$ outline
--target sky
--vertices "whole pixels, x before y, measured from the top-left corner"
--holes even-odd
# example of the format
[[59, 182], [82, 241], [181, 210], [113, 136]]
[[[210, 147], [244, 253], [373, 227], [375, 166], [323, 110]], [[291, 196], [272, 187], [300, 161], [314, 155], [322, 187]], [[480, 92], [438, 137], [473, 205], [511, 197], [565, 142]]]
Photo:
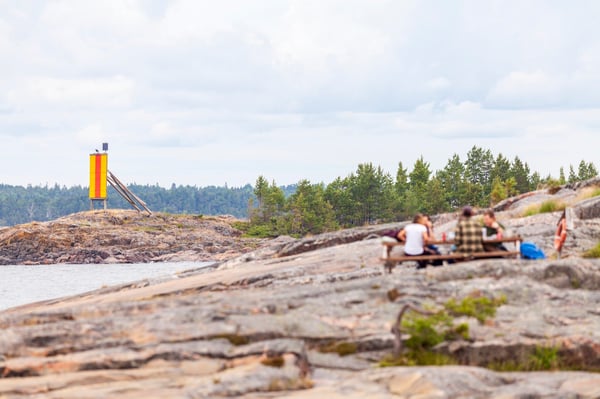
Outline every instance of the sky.
[[464, 161], [473, 145], [513, 159], [517, 156], [542, 176], [558, 176], [560, 167], [578, 166], [581, 159], [600, 167], [600, 30], [598, 1], [518, 0], [427, 1], [387, 0], [0, 0], [0, 184], [80, 186], [89, 185], [89, 154], [108, 142], [108, 167], [123, 183], [239, 187], [263, 177], [282, 186], [303, 180], [326, 184], [355, 172], [360, 163], [372, 163], [395, 176], [400, 161], [409, 171], [421, 155], [435, 173], [456, 153]]

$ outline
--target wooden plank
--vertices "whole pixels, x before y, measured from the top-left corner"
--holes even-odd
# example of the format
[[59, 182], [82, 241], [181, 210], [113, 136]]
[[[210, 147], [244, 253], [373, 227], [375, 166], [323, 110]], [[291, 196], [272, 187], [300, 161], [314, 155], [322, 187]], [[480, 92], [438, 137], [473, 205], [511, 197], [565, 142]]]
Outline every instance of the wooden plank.
[[399, 256], [392, 257], [386, 258], [381, 259], [385, 261], [400, 262], [408, 261], [431, 260], [442, 260], [461, 259], [466, 258], [469, 256], [468, 254], [454, 253], [453, 254], [431, 255]]
[[520, 255], [520, 251], [491, 251], [489, 252], [465, 253], [457, 253], [437, 255], [396, 256], [387, 258], [381, 258], [382, 261], [398, 262], [427, 260], [447, 260], [468, 259], [472, 259], [496, 257], [507, 257]]
[[[485, 244], [519, 242], [523, 239], [519, 236], [513, 236], [511, 237], [504, 237], [501, 239], [485, 240], [481, 242]], [[452, 240], [443, 241], [433, 240], [435, 241], [430, 241], [426, 244], [441, 245], [454, 245], [456, 241]], [[382, 242], [382, 245], [389, 247], [404, 245], [404, 242]]]
[[499, 257], [503, 257], [520, 256], [520, 251], [490, 251], [488, 252], [482, 252], [474, 253], [470, 254], [470, 257], [475, 259], [484, 258]]

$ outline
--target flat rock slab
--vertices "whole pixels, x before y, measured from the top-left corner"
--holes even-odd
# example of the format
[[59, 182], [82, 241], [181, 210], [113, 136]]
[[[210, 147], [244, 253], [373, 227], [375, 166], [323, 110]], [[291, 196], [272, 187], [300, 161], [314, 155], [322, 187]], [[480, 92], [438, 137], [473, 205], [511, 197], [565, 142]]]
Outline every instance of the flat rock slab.
[[[599, 374], [584, 372], [499, 373], [478, 366], [508, 359], [526, 360], [537, 347], [555, 346], [561, 359], [579, 368], [600, 369], [600, 262], [576, 258], [543, 261], [489, 260], [418, 270], [408, 263], [385, 275], [380, 259], [381, 244], [374, 238], [354, 242], [334, 245], [282, 257], [276, 253], [287, 244], [284, 239], [270, 249], [265, 247], [212, 269], [193, 272], [167, 280], [104, 289], [68, 298], [15, 308], [0, 313], [0, 397], [21, 398], [187, 397], [298, 398], [441, 398], [598, 397]], [[462, 321], [469, 325], [470, 340], [443, 344], [438, 349], [457, 358], [462, 366], [378, 368], [379, 360], [390, 354], [395, 340], [390, 328], [401, 307], [407, 303], [433, 309], [440, 308], [449, 298], [460, 299], [473, 294], [507, 298], [492, 320], [483, 324], [465, 317]]]

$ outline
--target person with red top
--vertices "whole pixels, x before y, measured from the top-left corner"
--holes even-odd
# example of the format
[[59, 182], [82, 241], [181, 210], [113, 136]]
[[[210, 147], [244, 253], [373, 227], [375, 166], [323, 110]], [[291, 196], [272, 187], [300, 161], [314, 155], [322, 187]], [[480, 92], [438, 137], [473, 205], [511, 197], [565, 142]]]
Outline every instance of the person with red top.
[[563, 246], [567, 236], [567, 226], [566, 211], [563, 211], [562, 215], [557, 224], [557, 229], [555, 235], [554, 243], [554, 247], [557, 252], [557, 257], [560, 259]]

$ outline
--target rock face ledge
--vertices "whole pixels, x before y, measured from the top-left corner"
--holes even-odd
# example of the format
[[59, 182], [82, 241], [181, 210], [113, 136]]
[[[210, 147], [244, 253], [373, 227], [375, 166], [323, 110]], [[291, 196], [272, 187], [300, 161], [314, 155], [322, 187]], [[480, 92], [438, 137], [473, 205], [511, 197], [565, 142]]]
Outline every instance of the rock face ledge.
[[[221, 397], [260, 398], [596, 398], [600, 397], [600, 374], [585, 371], [495, 372], [481, 366], [509, 360], [526, 360], [539, 347], [555, 347], [562, 363], [572, 369], [600, 371], [600, 262], [577, 258], [537, 261], [511, 260], [488, 260], [420, 270], [409, 264], [396, 268], [392, 274], [385, 274], [378, 258], [381, 252], [378, 239], [366, 239], [282, 257], [273, 256], [295, 240], [281, 239], [266, 247], [206, 270], [151, 284], [144, 282], [11, 309], [0, 313], [0, 398], [217, 398]], [[391, 352], [395, 340], [390, 327], [404, 303], [434, 309], [452, 298], [463, 298], [472, 295], [505, 296], [507, 301], [497, 309], [496, 316], [484, 324], [466, 316], [463, 321], [469, 325], [469, 339], [441, 345], [438, 350], [456, 357], [458, 365], [437, 367], [378, 367], [379, 361]], [[342, 353], [340, 344], [352, 348]]]
[[232, 258], [255, 248], [261, 240], [241, 238], [241, 233], [231, 225], [235, 218], [222, 216], [180, 215], [157, 213], [151, 216], [131, 210], [99, 210], [79, 213], [63, 217], [51, 222], [34, 222], [0, 229], [0, 265], [17, 264], [44, 264], [67, 263], [81, 264], [94, 263], [138, 263], [172, 261], [218, 261]]
[[[541, 191], [507, 203], [496, 214], [510, 231], [538, 244], [550, 256], [558, 212], [523, 217], [523, 208], [556, 195], [571, 206], [573, 218], [562, 258], [536, 261], [495, 259], [417, 270], [410, 263], [397, 267], [392, 274], [385, 274], [379, 257], [383, 251], [377, 236], [394, 225], [370, 226], [299, 239], [284, 237], [269, 241], [242, 239], [229, 218], [208, 218], [159, 215], [150, 220], [128, 211], [82, 213], [47, 224], [28, 224], [0, 230], [0, 263], [111, 262], [138, 262], [168, 260], [217, 260], [215, 267], [190, 271], [159, 281], [144, 281], [0, 311], [0, 398], [265, 398], [365, 399], [374, 398], [600, 398], [600, 260], [584, 259], [580, 256], [600, 240], [600, 198], [580, 200], [576, 188], [565, 188], [553, 196]], [[456, 319], [469, 333], [440, 343], [431, 351], [452, 360], [453, 366], [381, 367], [381, 360], [391, 355], [397, 341], [391, 329], [401, 309], [406, 306], [439, 311], [451, 300], [482, 298], [504, 298], [495, 315], [482, 322], [471, 316], [461, 316]], [[451, 231], [456, 223], [456, 214], [435, 216], [436, 232]], [[534, 360], [551, 371], [513, 371]], [[508, 365], [509, 372], [492, 371]], [[403, 341], [411, 337], [404, 330]]]

